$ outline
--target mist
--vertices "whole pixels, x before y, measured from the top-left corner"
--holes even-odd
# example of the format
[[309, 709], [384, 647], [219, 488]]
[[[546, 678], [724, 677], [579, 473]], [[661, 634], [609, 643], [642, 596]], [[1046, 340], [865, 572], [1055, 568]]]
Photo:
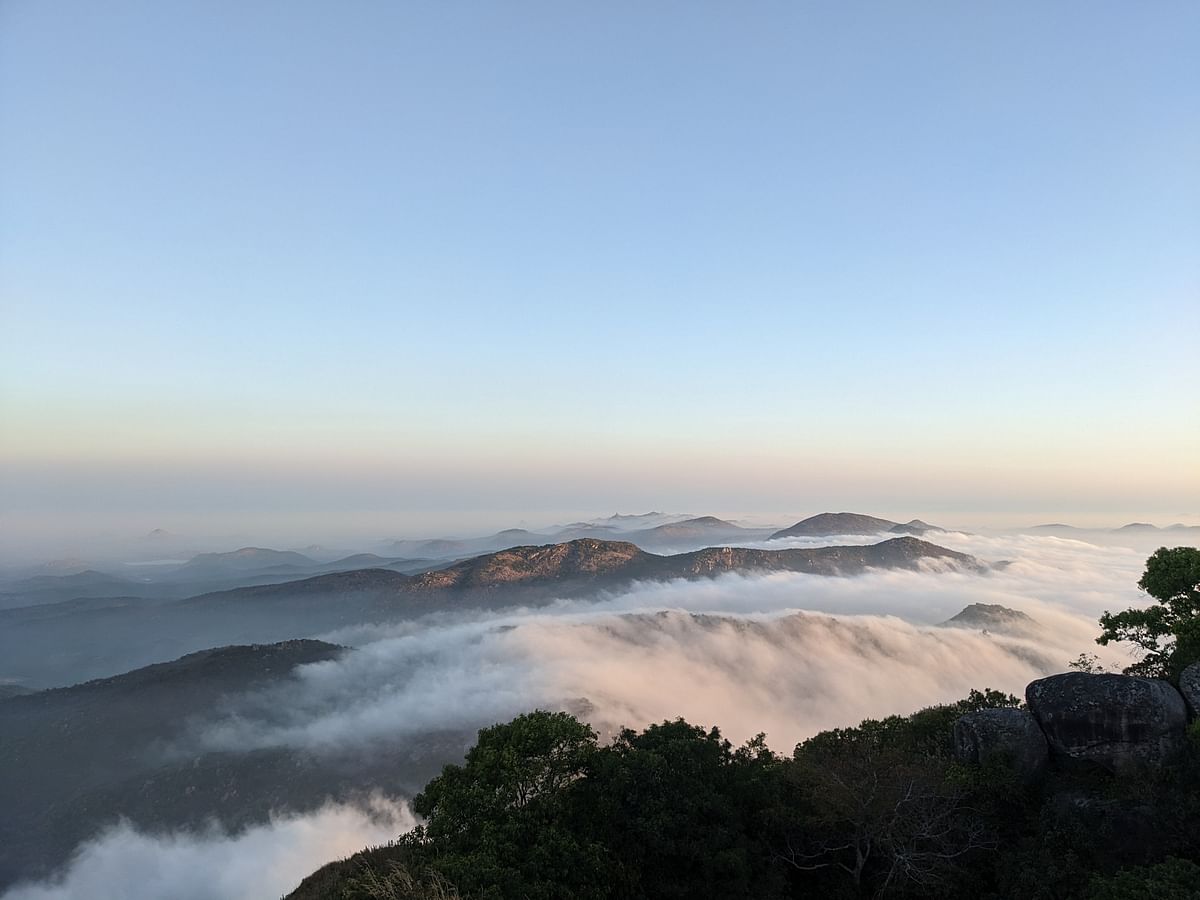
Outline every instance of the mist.
[[[576, 711], [602, 731], [679, 717], [718, 727], [738, 742], [765, 730], [770, 746], [782, 752], [821, 729], [958, 699], [972, 688], [990, 687], [1020, 694], [1029, 680], [1062, 669], [1081, 652], [1102, 651], [1094, 643], [1099, 612], [1138, 602], [1139, 555], [1056, 538], [941, 535], [942, 544], [990, 558], [1012, 558], [1004, 570], [982, 575], [943, 571], [875, 572], [850, 579], [780, 573], [764, 576], [727, 575], [706, 581], [644, 584], [595, 602], [564, 601], [547, 608], [463, 617], [448, 615], [400, 625], [360, 626], [327, 634], [326, 639], [358, 648], [341, 659], [300, 667], [292, 684], [242, 701], [227, 717], [198, 729], [196, 740], [207, 749], [285, 746], [332, 753], [358, 747], [396, 745], [435, 730], [468, 731], [540, 706]], [[971, 603], [998, 604], [1030, 614], [1041, 627], [1031, 634], [1007, 635], [936, 626]], [[1110, 666], [1123, 663], [1121, 650], [1100, 652]]]
[[129, 900], [136, 897], [160, 897], [175, 900], [270, 900], [292, 890], [303, 876], [320, 865], [346, 856], [366, 846], [387, 842], [415, 825], [415, 820], [404, 804], [376, 795], [357, 805], [329, 805], [311, 814], [273, 817], [270, 822], [231, 835], [214, 823], [206, 832], [149, 835], [123, 823], [102, 833], [79, 848], [64, 874], [45, 882], [19, 884], [2, 895], [3, 900]]
[[[995, 564], [984, 572], [962, 571], [928, 560], [919, 570], [872, 570], [852, 578], [780, 573], [636, 584], [589, 599], [560, 599], [530, 607], [493, 610], [448, 608], [403, 621], [358, 624], [321, 633], [321, 639], [353, 648], [336, 658], [299, 666], [290, 677], [270, 687], [229, 697], [215, 712], [195, 718], [183, 734], [157, 750], [160, 765], [176, 764], [203, 754], [282, 749], [332, 760], [426, 758], [420, 764], [458, 761], [477, 730], [535, 708], [564, 709], [589, 722], [605, 740], [618, 729], [677, 718], [716, 727], [736, 743], [765, 731], [768, 745], [782, 755], [818, 731], [961, 699], [972, 689], [992, 688], [1020, 695], [1029, 680], [1064, 669], [1081, 652], [1098, 652], [1104, 665], [1118, 669], [1130, 660], [1124, 648], [1095, 646], [1099, 613], [1144, 602], [1135, 586], [1146, 557], [1142, 551], [1047, 535], [937, 533], [936, 543]], [[34, 900], [168, 896], [195, 900], [279, 895], [322, 862], [392, 838], [414, 822], [404, 808], [378, 800], [372, 805], [329, 805], [313, 813], [276, 815], [268, 823], [229, 833], [215, 823], [205, 832], [145, 832], [124, 823], [89, 839], [54, 880], [12, 887], [3, 900]], [[1037, 624], [1024, 631], [990, 633], [940, 624], [973, 603], [996, 604], [1028, 614]], [[777, 548], [878, 542], [880, 535], [747, 541], [744, 546]], [[201, 870], [218, 872], [220, 877], [194, 877]]]

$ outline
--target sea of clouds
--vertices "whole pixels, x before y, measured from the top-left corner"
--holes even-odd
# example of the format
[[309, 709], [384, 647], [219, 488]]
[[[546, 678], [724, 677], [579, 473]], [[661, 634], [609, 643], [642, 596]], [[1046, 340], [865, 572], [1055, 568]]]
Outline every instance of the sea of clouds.
[[[603, 733], [680, 716], [702, 726], [716, 725], [735, 742], [765, 731], [769, 745], [782, 754], [819, 730], [962, 698], [972, 688], [993, 688], [1021, 694], [1027, 681], [1063, 669], [1082, 652], [1099, 652], [1104, 663], [1118, 667], [1129, 660], [1123, 649], [1096, 647], [1097, 615], [1145, 601], [1136, 588], [1145, 553], [1050, 536], [987, 536], [947, 533], [929, 536], [941, 545], [1004, 565], [983, 574], [932, 567], [919, 571], [879, 571], [844, 579], [788, 573], [637, 585], [594, 602], [571, 601], [503, 613], [444, 613], [416, 622], [359, 626], [327, 637], [356, 648], [339, 659], [303, 666], [289, 685], [239, 700], [221, 715], [198, 726], [184, 751], [291, 747], [324, 754], [411, 745], [436, 732], [472, 731], [537, 707], [574, 710]], [[376, 799], [372, 807], [331, 806], [309, 815], [285, 817], [240, 833], [146, 835], [122, 825], [85, 845], [57, 881], [12, 889], [2, 900], [71, 900], [134, 896], [197, 899], [279, 896], [321, 863], [394, 836], [413, 821], [405, 808]], [[1027, 613], [1040, 626], [1026, 634], [987, 633], [938, 625], [971, 603], [997, 604]], [[812, 546], [829, 540], [793, 539], [746, 546]]]

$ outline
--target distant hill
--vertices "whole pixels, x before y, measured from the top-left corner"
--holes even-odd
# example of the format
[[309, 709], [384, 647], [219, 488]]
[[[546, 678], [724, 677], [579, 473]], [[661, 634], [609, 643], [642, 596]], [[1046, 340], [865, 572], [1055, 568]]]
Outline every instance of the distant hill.
[[205, 553], [199, 554], [180, 567], [179, 571], [186, 572], [219, 570], [223, 572], [230, 571], [251, 571], [281, 566], [313, 567], [317, 565], [316, 561], [309, 557], [294, 551], [283, 551], [265, 548], [245, 547], [231, 552]]
[[926, 523], [919, 519], [913, 519], [906, 523], [897, 524], [888, 529], [890, 533], [903, 534], [910, 534], [918, 536], [934, 532], [946, 532], [943, 528]]
[[38, 575], [8, 583], [0, 593], [0, 610], [42, 603], [50, 603], [82, 597], [105, 597], [147, 595], [151, 592], [144, 584], [91, 569], [67, 575]]
[[939, 624], [944, 626], [1022, 635], [1027, 635], [1038, 631], [1041, 627], [1037, 620], [1020, 611], [996, 604], [975, 603], [969, 605], [953, 617]]
[[315, 595], [324, 599], [332, 595], [366, 592], [395, 592], [407, 587], [414, 577], [390, 569], [378, 568], [368, 568], [322, 574], [303, 579], [215, 591], [178, 601], [178, 605], [193, 606], [202, 604], [251, 602], [287, 598], [302, 598]]
[[643, 534], [655, 534], [673, 537], [691, 537], [708, 535], [715, 532], [722, 533], [730, 532], [735, 533], [744, 530], [740, 526], [713, 516], [703, 516], [674, 523], [666, 523], [638, 533]]
[[687, 514], [669, 514], [656, 511], [639, 514], [615, 514], [599, 520], [594, 520], [589, 524], [599, 524], [626, 531], [642, 530], [660, 525], [688, 520], [695, 517]]
[[536, 540], [539, 536], [525, 529], [514, 528], [504, 530], [492, 535], [473, 538], [445, 538], [414, 540], [398, 540], [386, 545], [385, 549], [403, 556], [443, 560], [463, 557], [503, 549]]
[[770, 540], [795, 536], [820, 536], [865, 535], [887, 532], [901, 523], [861, 514], [843, 512], [841, 513], [820, 513], [770, 535]]
[[772, 529], [750, 529], [713, 516], [703, 516], [677, 522], [667, 523], [646, 529], [630, 532], [622, 538], [637, 544], [645, 549], [670, 549], [689, 544], [711, 544], [724, 541], [743, 541], [761, 539], [768, 535]]

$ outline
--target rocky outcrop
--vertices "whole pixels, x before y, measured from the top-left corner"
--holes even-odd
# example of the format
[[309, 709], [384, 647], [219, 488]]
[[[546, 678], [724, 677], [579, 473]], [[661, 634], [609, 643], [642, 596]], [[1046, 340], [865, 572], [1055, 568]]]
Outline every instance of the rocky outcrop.
[[1120, 675], [1069, 673], [1036, 680], [1026, 687], [1026, 702], [1046, 737], [1052, 754], [1064, 761], [1089, 762], [1116, 773], [1157, 768], [1167, 762], [1183, 745], [1187, 711], [1181, 694], [1166, 681]]
[[1193, 717], [1200, 717], [1200, 663], [1195, 663], [1184, 669], [1179, 678], [1179, 689]]
[[997, 761], [1010, 766], [1026, 781], [1033, 781], [1043, 773], [1047, 766], [1049, 754], [1045, 736], [1031, 713], [1026, 709], [999, 708], [979, 710], [965, 715], [956, 721], [953, 733], [956, 757], [963, 762], [975, 764]]

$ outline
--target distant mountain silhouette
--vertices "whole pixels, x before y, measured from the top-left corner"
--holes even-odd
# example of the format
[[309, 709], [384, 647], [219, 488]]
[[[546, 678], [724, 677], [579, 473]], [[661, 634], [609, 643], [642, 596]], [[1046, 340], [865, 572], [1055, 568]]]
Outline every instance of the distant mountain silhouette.
[[632, 532], [627, 539], [640, 545], [687, 541], [722, 539], [738, 539], [744, 537], [753, 537], [757, 532], [753, 529], [747, 529], [728, 521], [712, 516], [704, 516], [671, 523], [667, 523], [651, 528]]
[[840, 513], [820, 513], [770, 535], [770, 540], [795, 536], [820, 536], [865, 535], [887, 532], [901, 524], [896, 522], [861, 514], [844, 512]]
[[309, 567], [317, 565], [316, 561], [302, 554], [292, 551], [283, 551], [265, 548], [245, 547], [234, 551], [214, 553], [203, 553], [196, 556], [180, 567], [180, 571], [192, 572], [196, 570], [239, 571], [250, 571], [281, 566]]
[[303, 579], [217, 591], [199, 595], [179, 601], [175, 605], [189, 606], [218, 603], [239, 603], [245, 601], [270, 600], [280, 598], [303, 598], [310, 596], [326, 597], [332, 595], [365, 592], [393, 592], [406, 588], [412, 581], [413, 577], [389, 569], [379, 568], [366, 568], [318, 575]]
[[53, 603], [83, 597], [151, 596], [154, 591], [147, 586], [134, 581], [94, 570], [85, 571], [67, 575], [38, 575], [10, 582], [0, 592], [0, 610], [44, 603]]
[[897, 524], [888, 529], [890, 533], [903, 534], [922, 535], [933, 532], [946, 532], [943, 528], [926, 523], [919, 519], [913, 519], [906, 523]]

